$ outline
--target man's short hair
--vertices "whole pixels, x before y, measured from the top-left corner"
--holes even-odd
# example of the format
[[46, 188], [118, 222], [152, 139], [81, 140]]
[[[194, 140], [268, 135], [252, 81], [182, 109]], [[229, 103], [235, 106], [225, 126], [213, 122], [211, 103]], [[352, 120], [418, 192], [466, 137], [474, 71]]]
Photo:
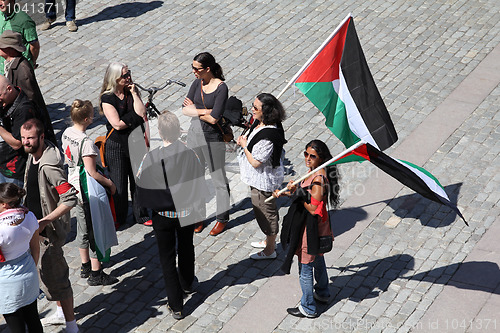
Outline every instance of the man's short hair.
[[163, 111], [160, 115], [158, 119], [158, 126], [160, 137], [165, 141], [171, 142], [175, 142], [180, 136], [180, 123], [178, 117], [173, 113], [169, 111]]
[[29, 131], [30, 130], [35, 126], [36, 132], [39, 138], [44, 132], [44, 126], [41, 120], [40, 120], [36, 118], [32, 118], [28, 120], [22, 125], [22, 128]]

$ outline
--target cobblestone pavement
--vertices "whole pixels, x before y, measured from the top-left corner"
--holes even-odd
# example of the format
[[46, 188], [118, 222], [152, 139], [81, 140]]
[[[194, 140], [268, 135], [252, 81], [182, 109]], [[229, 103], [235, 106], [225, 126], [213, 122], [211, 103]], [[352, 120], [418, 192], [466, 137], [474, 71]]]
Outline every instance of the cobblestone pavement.
[[[388, 152], [392, 152], [419, 127], [500, 42], [500, 3], [494, 0], [408, 1], [333, 1], [207, 0], [202, 2], [109, 0], [104, 2], [79, 1], [77, 6], [78, 32], [69, 34], [61, 17], [51, 30], [39, 32], [41, 47], [37, 76], [57, 132], [69, 126], [69, 107], [75, 98], [88, 99], [96, 105], [105, 68], [111, 60], [128, 63], [135, 81], [144, 86], [161, 85], [168, 78], [178, 79], [190, 84], [193, 79], [190, 66], [193, 56], [200, 51], [211, 51], [224, 69], [230, 91], [249, 105], [260, 91], [278, 93], [349, 11], [353, 14], [359, 37], [372, 73], [393, 120], [400, 139]], [[346, 249], [337, 250], [334, 260], [326, 257], [332, 298], [317, 320], [297, 319], [282, 312], [262, 314], [256, 306], [254, 322], [273, 320], [277, 322], [269, 331], [286, 332], [408, 332], [419, 327], [419, 322], [446, 286], [454, 285], [452, 278], [466, 258], [499, 217], [500, 183], [500, 111], [500, 89], [498, 85], [422, 165], [441, 181], [452, 201], [456, 202], [471, 226], [467, 228], [453, 212], [404, 189], [388, 200], [380, 213], [363, 227]], [[112, 259], [104, 270], [120, 278], [120, 283], [105, 287], [90, 287], [79, 275], [80, 259], [74, 243], [75, 225], [65, 248], [75, 295], [75, 308], [78, 324], [87, 332], [218, 332], [242, 311], [266, 284], [284, 279], [279, 270], [283, 257], [282, 250], [275, 261], [255, 262], [248, 258], [253, 251], [249, 242], [262, 239], [262, 234], [253, 218], [247, 187], [240, 182], [233, 153], [227, 153], [233, 207], [229, 229], [215, 238], [207, 235], [214, 221], [200, 234], [196, 235], [196, 273], [201, 285], [186, 301], [187, 318], [175, 321], [166, 309], [166, 298], [153, 230], [130, 222], [118, 231], [119, 246], [114, 248]], [[333, 154], [342, 151], [341, 143], [323, 126], [323, 117], [302, 94], [291, 88], [280, 98], [289, 114], [285, 124], [287, 139], [287, 179], [305, 171], [301, 156], [304, 144], [317, 137], [329, 144]], [[368, 179], [378, 178], [378, 171], [367, 163], [341, 166], [343, 200], [363, 195]], [[180, 107], [188, 89], [172, 85], [157, 95], [155, 105], [179, 114], [184, 130], [188, 127], [188, 119], [181, 115]], [[348, 237], [362, 224], [364, 209], [359, 207], [360, 220], [349, 224], [335, 221], [337, 243]], [[458, 331], [500, 331], [500, 319], [497, 315], [486, 330], [457, 326]], [[43, 299], [38, 304], [41, 317], [53, 314], [55, 306]], [[102, 116], [88, 131], [93, 138], [105, 132]], [[288, 200], [279, 200], [283, 217], [289, 204]], [[300, 288], [296, 277], [296, 301], [300, 299]], [[500, 277], [497, 265], [492, 274], [499, 281]], [[0, 332], [8, 331], [2, 318]], [[239, 326], [235, 331], [244, 332], [249, 328]], [[60, 332], [49, 327], [45, 332]], [[499, 288], [492, 295], [498, 297]]]

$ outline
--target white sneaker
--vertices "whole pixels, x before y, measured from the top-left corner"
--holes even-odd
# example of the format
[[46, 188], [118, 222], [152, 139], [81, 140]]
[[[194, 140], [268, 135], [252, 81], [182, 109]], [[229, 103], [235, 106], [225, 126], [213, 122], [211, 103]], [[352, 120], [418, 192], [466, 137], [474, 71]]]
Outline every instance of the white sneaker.
[[66, 323], [65, 318], [63, 317], [58, 316], [57, 314], [53, 314], [52, 316], [46, 317], [41, 319], [41, 323], [43, 326], [58, 325], [65, 325]]
[[251, 255], [250, 258], [256, 260], [271, 259], [275, 259], [277, 256], [276, 251], [269, 255], [265, 255], [263, 251], [261, 251]]
[[266, 246], [266, 242], [264, 241], [260, 241], [258, 242], [252, 242], [251, 245], [252, 247], [257, 248], [265, 248]]

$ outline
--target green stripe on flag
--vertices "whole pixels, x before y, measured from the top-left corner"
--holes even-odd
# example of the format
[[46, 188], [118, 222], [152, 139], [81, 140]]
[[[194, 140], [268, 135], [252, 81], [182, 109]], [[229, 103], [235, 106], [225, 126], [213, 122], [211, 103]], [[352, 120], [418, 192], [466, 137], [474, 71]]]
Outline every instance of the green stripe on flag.
[[318, 109], [322, 112], [326, 119], [325, 124], [335, 136], [341, 140], [347, 148], [359, 141], [359, 138], [351, 131], [348, 123], [345, 105], [338, 95], [335, 91], [332, 82], [303, 82], [295, 84]]
[[443, 186], [440, 183], [436, 177], [426, 170], [421, 167], [414, 164], [410, 162], [402, 160], [398, 160], [418, 170], [430, 178], [440, 187], [444, 190]]

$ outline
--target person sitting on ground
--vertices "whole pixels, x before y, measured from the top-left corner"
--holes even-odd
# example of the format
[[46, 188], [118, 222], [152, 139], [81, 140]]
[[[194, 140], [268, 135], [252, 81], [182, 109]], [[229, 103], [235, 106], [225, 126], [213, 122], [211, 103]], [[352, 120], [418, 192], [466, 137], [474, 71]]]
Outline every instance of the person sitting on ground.
[[[65, 157], [65, 161], [69, 168], [68, 174], [69, 182], [77, 189], [81, 188], [79, 173], [81, 163], [83, 163], [86, 171], [93, 178], [104, 187], [109, 189], [112, 196], [115, 193], [116, 187], [112, 181], [97, 171], [96, 164], [96, 160], [99, 153], [98, 149], [92, 140], [86, 135], [85, 130], [93, 122], [94, 110], [90, 101], [84, 101], [77, 99], [72, 104], [70, 115], [73, 122], [73, 126], [66, 129], [62, 135], [62, 146]], [[83, 207], [81, 190], [78, 194], [79, 197], [78, 204], [72, 209], [77, 221], [77, 242], [80, 254], [82, 265], [80, 274], [82, 278], [88, 278], [87, 283], [92, 286], [103, 285], [110, 285], [118, 282], [118, 279], [105, 273], [102, 269], [101, 263], [98, 259], [95, 249], [95, 244], [90, 244], [94, 237], [89, 237], [89, 229], [92, 225], [87, 225], [86, 214]], [[113, 221], [106, 221], [113, 224]], [[91, 223], [93, 219], [88, 219]]]

